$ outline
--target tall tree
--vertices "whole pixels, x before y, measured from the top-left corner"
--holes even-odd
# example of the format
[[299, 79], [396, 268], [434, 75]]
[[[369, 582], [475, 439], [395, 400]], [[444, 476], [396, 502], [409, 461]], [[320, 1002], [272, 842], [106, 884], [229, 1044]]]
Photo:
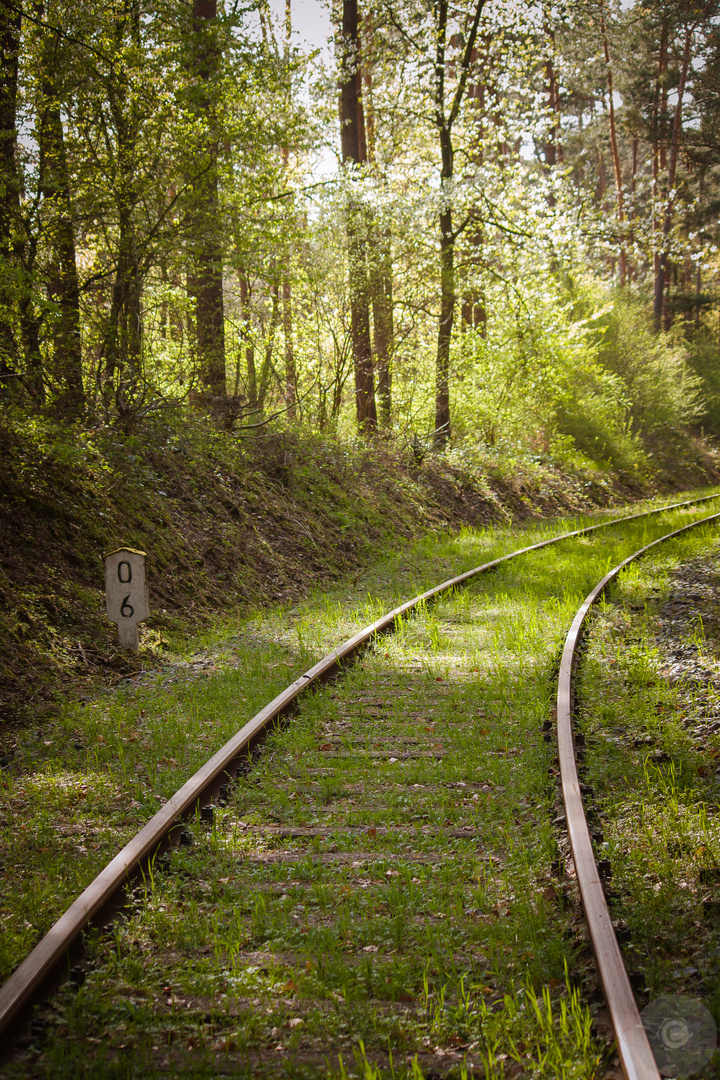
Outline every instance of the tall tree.
[[220, 51], [217, 29], [217, 0], [193, 0], [192, 19], [191, 76], [195, 79], [194, 109], [202, 134], [199, 150], [205, 161], [205, 169], [194, 181], [188, 245], [191, 257], [192, 267], [189, 277], [189, 290], [195, 301], [195, 313], [199, 379], [204, 392], [214, 396], [226, 394], [224, 297], [223, 292], [223, 248], [221, 240], [221, 220], [218, 181], [219, 138], [217, 108], [217, 85], [219, 77]]
[[80, 290], [76, 260], [75, 229], [61, 108], [59, 77], [61, 67], [60, 32], [44, 30], [41, 43], [41, 79], [38, 126], [40, 158], [39, 185], [43, 200], [43, 218], [49, 255], [48, 298], [57, 310], [53, 321], [52, 362], [49, 374], [55, 389], [55, 405], [60, 411], [72, 416], [80, 414], [84, 405], [80, 303]]
[[434, 442], [437, 447], [443, 447], [451, 436], [450, 391], [450, 352], [456, 300], [455, 283], [455, 246], [459, 233], [453, 226], [453, 195], [452, 188], [455, 171], [453, 129], [460, 113], [485, 0], [474, 0], [462, 36], [465, 42], [461, 54], [456, 86], [448, 104], [447, 93], [448, 0], [438, 0], [434, 7], [434, 34], [435, 48], [433, 90], [433, 118], [439, 141], [440, 155], [440, 207], [439, 216], [440, 252], [440, 309], [436, 361]]
[[111, 129], [116, 141], [112, 150], [114, 211], [117, 215], [117, 250], [110, 308], [102, 349], [103, 364], [97, 367], [106, 409], [110, 407], [112, 397], [121, 415], [127, 415], [141, 365], [142, 341], [141, 296], [142, 278], [138, 245], [136, 211], [141, 198], [137, 171], [141, 125], [135, 90], [140, 59], [141, 15], [138, 0], [124, 0], [113, 14], [109, 37], [112, 44], [112, 55], [104, 82], [108, 102], [102, 104], [100, 126], [107, 138]]
[[673, 221], [677, 167], [680, 148], [684, 99], [691, 54], [694, 26], [691, 22], [684, 27], [684, 38], [670, 144], [667, 177], [667, 192], [660, 236], [659, 253], [655, 282], [653, 311], [656, 330], [661, 329], [669, 250], [669, 239]]
[[[293, 332], [291, 257], [288, 243], [284, 252], [283, 265], [282, 298], [283, 302], [283, 329], [285, 348], [285, 401], [289, 419], [293, 422], [296, 418], [297, 406], [297, 376]], [[292, 95], [292, 80], [290, 60], [292, 29], [292, 0], [285, 0], [285, 36], [284, 59], [286, 69], [287, 89], [287, 107], [289, 108]], [[285, 176], [289, 179], [289, 146], [286, 141], [282, 148], [283, 169]]]
[[[379, 419], [383, 427], [389, 427], [392, 411], [392, 356], [394, 349], [394, 327], [392, 261], [392, 246], [390, 229], [374, 214], [368, 213], [368, 225], [370, 240], [369, 263], [369, 287], [372, 305], [374, 365], [377, 376], [377, 390]], [[358, 71], [362, 77], [359, 100], [361, 123], [361, 141], [364, 145], [366, 158], [375, 173], [375, 124], [372, 95], [373, 89], [373, 37], [374, 29], [372, 13], [367, 13], [363, 19], [362, 56]]]
[[16, 157], [17, 119], [17, 98], [21, 26], [21, 8], [2, 3], [0, 7], [0, 392], [4, 397], [17, 395], [21, 373], [20, 350], [16, 335], [16, 300], [18, 280], [21, 272], [18, 257], [21, 244], [19, 215], [20, 183]]
[[361, 67], [357, 0], [343, 0], [342, 46], [341, 53], [341, 150], [350, 188], [347, 203], [347, 228], [352, 341], [355, 377], [356, 416], [359, 429], [367, 433], [376, 430], [377, 421], [370, 326], [370, 295], [367, 264], [366, 217], [354, 188], [356, 181], [353, 171], [366, 162], [365, 137], [359, 74]]
[[610, 55], [606, 15], [605, 0], [601, 0], [600, 15], [600, 25], [603, 54], [606, 69], [608, 112], [611, 152], [616, 190], [618, 228], [620, 233], [620, 285], [624, 286], [626, 282], [627, 268], [627, 259], [624, 234], [625, 222], [624, 190], [621, 159], [618, 142], [615, 108], [612, 63]]
[[247, 400], [250, 411], [257, 410], [258, 394], [257, 376], [255, 360], [255, 349], [251, 331], [252, 320], [250, 299], [251, 295], [251, 286], [248, 274], [243, 267], [239, 272], [242, 320], [240, 337], [242, 344], [237, 366], [236, 373], [234, 396], [238, 396], [240, 384], [241, 370], [240, 358], [244, 349], [246, 367], [245, 371]]
[[[497, 102], [498, 88], [492, 83], [489, 35], [483, 35], [473, 53], [471, 60], [472, 70], [466, 91], [472, 117], [472, 136], [473, 144], [469, 155], [476, 170], [481, 170], [485, 156], [485, 143], [488, 131], [494, 119], [488, 108], [490, 97]], [[467, 238], [466, 267], [472, 271], [473, 283], [463, 291], [461, 307], [461, 327], [465, 330], [472, 328], [478, 331], [482, 339], [486, 336], [487, 315], [480, 283], [480, 271], [483, 255], [483, 236], [482, 217], [479, 211]], [[555, 158], [550, 159], [550, 149], [546, 146], [545, 159], [547, 164], [555, 164]], [[549, 94], [553, 93], [552, 59], [548, 64], [551, 75]], [[504, 158], [504, 147], [497, 145], [496, 157]]]
[[376, 243], [371, 253], [369, 283], [372, 300], [373, 326], [373, 343], [377, 376], [377, 394], [379, 401], [379, 416], [382, 426], [388, 428], [392, 413], [392, 357], [394, 349], [394, 325], [391, 239], [389, 229], [379, 231], [376, 226], [374, 239]]

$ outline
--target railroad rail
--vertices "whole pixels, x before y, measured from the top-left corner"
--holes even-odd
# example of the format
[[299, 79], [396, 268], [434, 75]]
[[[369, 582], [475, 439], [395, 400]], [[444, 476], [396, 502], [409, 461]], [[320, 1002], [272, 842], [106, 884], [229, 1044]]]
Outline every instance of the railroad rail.
[[573, 669], [586, 618], [590, 610], [623, 569], [655, 547], [691, 529], [720, 519], [720, 514], [714, 514], [673, 531], [644, 546], [611, 569], [588, 595], [575, 616], [564, 645], [558, 681], [557, 712], [557, 733], [561, 788], [566, 811], [567, 828], [577, 880], [598, 968], [617, 1041], [619, 1057], [627, 1080], [661, 1080], [636, 1003], [613, 926], [596, 861], [584, 810], [574, 748], [572, 719], [573, 707]]
[[[0, 1034], [6, 1044], [24, 1023], [29, 1007], [44, 996], [68, 968], [70, 954], [85, 927], [112, 910], [126, 885], [145, 868], [156, 854], [177, 841], [184, 820], [217, 795], [223, 787], [236, 780], [242, 771], [248, 752], [260, 739], [274, 721], [291, 713], [300, 695], [310, 687], [326, 680], [339, 670], [376, 636], [392, 631], [406, 615], [423, 603], [427, 603], [512, 559], [562, 541], [665, 512], [703, 503], [720, 497], [720, 493], [664, 506], [573, 530], [516, 550], [443, 582], [399, 606], [358, 632], [304, 673], [251, 719], [211, 758], [195, 773], [117, 855], [71, 905], [0, 989]], [[625, 564], [627, 560], [603, 579], [602, 589]], [[645, 1080], [658, 1074], [627, 1074]], [[720, 515], [714, 515], [684, 528], [704, 523]], [[678, 530], [656, 543], [685, 530]], [[631, 557], [636, 557], [652, 545]]]

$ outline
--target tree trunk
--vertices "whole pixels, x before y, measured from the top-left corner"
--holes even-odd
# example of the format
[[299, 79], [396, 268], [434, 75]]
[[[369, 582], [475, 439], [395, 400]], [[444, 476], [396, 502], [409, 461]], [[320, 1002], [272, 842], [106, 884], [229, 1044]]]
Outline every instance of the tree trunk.
[[[702, 275], [701, 264], [699, 260], [696, 264], [693, 287], [694, 287], [693, 312], [693, 325], [696, 332], [700, 329], [701, 323], [701, 307]], [[705, 170], [701, 167], [699, 172], [698, 183], [698, 201], [702, 206], [705, 195]]]
[[617, 138], [613, 91], [612, 71], [606, 27], [604, 1], [601, 10], [601, 31], [603, 50], [606, 68], [611, 150], [615, 180], [618, 221], [620, 236], [620, 285], [624, 288], [627, 272], [627, 261], [624, 240], [624, 225], [625, 217], [623, 183], [622, 171]]
[[448, 208], [440, 213], [440, 261], [441, 283], [440, 312], [436, 366], [435, 422], [434, 441], [437, 446], [443, 447], [450, 438], [450, 387], [449, 380], [450, 354], [455, 302], [454, 271], [454, 240], [452, 232], [452, 210]]
[[598, 203], [602, 205], [607, 189], [607, 184], [604, 157], [601, 150], [597, 150], [598, 164], [598, 176], [597, 197]]
[[355, 201], [350, 201], [347, 210], [347, 224], [351, 321], [351, 339], [353, 347], [357, 425], [360, 430], [370, 434], [377, 429], [377, 421], [370, 327], [369, 288], [366, 258], [366, 221], [362, 209]]
[[692, 27], [686, 27], [682, 64], [677, 93], [668, 169], [668, 190], [662, 232], [658, 270], [655, 284], [654, 307], [654, 320], [656, 331], [661, 329], [666, 279], [668, 252], [668, 242], [673, 220], [674, 188], [681, 131], [683, 101], [690, 58], [692, 39]]
[[[351, 336], [353, 349], [357, 423], [360, 430], [369, 434], [377, 428], [377, 422], [370, 331], [370, 308], [367, 263], [366, 222], [363, 210], [354, 197], [350, 196], [347, 207], [347, 225], [351, 319]], [[361, 106], [359, 70], [360, 65], [357, 0], [343, 0], [343, 47], [341, 83], [341, 146], [343, 162], [346, 166], [363, 164], [364, 122], [361, 115]]]
[[[242, 323], [241, 340], [244, 344], [247, 387], [247, 396], [248, 404], [251, 410], [257, 409], [258, 395], [257, 377], [255, 363], [255, 352], [250, 331], [251, 321], [250, 294], [250, 284], [247, 274], [241, 270], [239, 275], [240, 281], [241, 305]], [[241, 348], [236, 379], [235, 396], [239, 393], [239, 374], [243, 357]]]
[[662, 92], [661, 87], [664, 73], [667, 67], [667, 45], [668, 31], [667, 20], [663, 20], [653, 101], [652, 126], [652, 190], [654, 211], [653, 216], [653, 227], [654, 245], [653, 268], [654, 279], [656, 288], [660, 266], [660, 242], [659, 235], [661, 226], [658, 214], [660, 195], [659, 179], [660, 173], [660, 147], [662, 140], [660, 117], [660, 112]]
[[[369, 222], [370, 248], [369, 287], [372, 300], [374, 364], [377, 375], [378, 412], [381, 425], [386, 429], [390, 424], [392, 408], [392, 379], [391, 362], [394, 349], [394, 326], [391, 236], [389, 228], [385, 228], [372, 217]], [[371, 164], [375, 158], [375, 127], [374, 122], [372, 61], [373, 27], [371, 14], [366, 14], [363, 22], [362, 91], [360, 102], [360, 114], [363, 119], [363, 139], [367, 159]]]
[[270, 381], [270, 376], [273, 369], [272, 360], [276, 333], [280, 318], [279, 312], [280, 306], [279, 287], [276, 281], [272, 291], [272, 304], [270, 324], [260, 376], [257, 399], [258, 410], [262, 412]]
[[193, 215], [191, 244], [194, 264], [192, 286], [195, 303], [199, 379], [204, 390], [213, 396], [225, 396], [226, 389], [223, 277], [223, 254], [219, 228], [220, 218], [217, 167], [218, 141], [210, 83], [218, 69], [218, 47], [212, 36], [217, 15], [217, 0], [193, 0], [193, 25], [195, 73], [199, 81], [198, 110], [207, 122], [208, 128], [204, 150], [207, 155], [209, 167], [203, 178], [197, 181], [195, 195], [197, 201]]
[[694, 326], [694, 311], [695, 307], [694, 286], [694, 268], [690, 257], [686, 252], [683, 262], [683, 278], [682, 282], [683, 302], [683, 308], [682, 312], [684, 321], [686, 325], [686, 335], [690, 335], [690, 328]]
[[[551, 168], [562, 162], [563, 156], [562, 147], [560, 143], [560, 105], [559, 88], [554, 66], [555, 44], [555, 34], [549, 24], [545, 22], [544, 29], [548, 52], [545, 62], [545, 76], [547, 99], [547, 108], [553, 120], [544, 147], [545, 164]], [[548, 196], [548, 202], [551, 207], [555, 205], [555, 196], [551, 191]]]
[[389, 231], [379, 238], [376, 231], [375, 237], [376, 245], [371, 264], [371, 287], [374, 333], [374, 344], [377, 372], [377, 390], [379, 401], [379, 415], [382, 426], [386, 428], [390, 425], [392, 406], [392, 376], [391, 363], [394, 346], [394, 328], [392, 262]]
[[287, 253], [283, 270], [282, 295], [282, 313], [284, 344], [285, 370], [285, 400], [288, 418], [291, 422], [296, 419], [297, 389], [297, 375], [294, 351], [293, 328], [292, 290], [289, 268], [289, 256]]
[[[282, 314], [285, 364], [284, 383], [284, 397], [288, 419], [293, 423], [297, 418], [297, 374], [294, 351], [291, 258], [289, 245], [287, 245], [283, 257], [282, 286]], [[291, 105], [291, 86], [289, 70], [292, 29], [292, 0], [285, 0], [285, 43], [284, 54], [285, 62], [288, 66], [288, 75], [286, 88], [288, 109]], [[289, 181], [289, 146], [285, 145], [282, 149], [282, 157], [283, 169]]]
[[[467, 97], [473, 104], [473, 126], [475, 138], [471, 156], [473, 163], [479, 168], [483, 165], [484, 151], [483, 141], [486, 127], [486, 100], [490, 89], [487, 84], [489, 57], [489, 36], [484, 35], [480, 47], [475, 49], [472, 56], [472, 61], [477, 81], [468, 83]], [[471, 328], [479, 330], [481, 338], [486, 338], [486, 324], [487, 320], [482, 291], [476, 282], [480, 272], [484, 239], [482, 225], [478, 222], [471, 234], [468, 241], [470, 249], [467, 261], [468, 267], [472, 267], [476, 281], [474, 285], [464, 290], [460, 309], [461, 331], [465, 331]], [[546, 161], [549, 152], [546, 146]], [[552, 104], [552, 90], [550, 96]]]
[[134, 202], [131, 194], [125, 191], [121, 193], [118, 211], [118, 250], [115, 280], [113, 284], [111, 305], [103, 348], [104, 366], [102, 373], [102, 391], [107, 409], [110, 404], [111, 396], [114, 396], [120, 413], [126, 412], [128, 403], [126, 394], [129, 384], [134, 383], [140, 370], [141, 360], [140, 294], [141, 286], [137, 254], [134, 221]]
[[63, 129], [54, 76], [57, 64], [53, 52], [54, 42], [48, 39], [43, 50], [44, 77], [43, 82], [44, 111], [40, 121], [40, 186], [43, 197], [48, 240], [53, 253], [51, 277], [48, 283], [48, 298], [58, 307], [58, 316], [53, 328], [53, 354], [51, 374], [57, 389], [57, 405], [60, 411], [68, 415], [79, 415], [84, 405], [80, 311], [80, 294], [76, 258], [75, 239]]
[[373, 100], [373, 38], [374, 30], [372, 14], [367, 12], [363, 20], [363, 28], [362, 75], [361, 100], [363, 119], [363, 128], [367, 159], [371, 162], [374, 158], [375, 128], [375, 116]]
[[[631, 168], [630, 195], [630, 205], [628, 213], [629, 222], [628, 243], [630, 250], [634, 249], [635, 233], [637, 216], [636, 199], [639, 153], [639, 138], [634, 135], [632, 145]], [[628, 262], [628, 280], [634, 280], [637, 276], [637, 268], [634, 262]]]
[[446, 110], [445, 91], [446, 44], [448, 21], [448, 0], [438, 0], [435, 9], [435, 47], [433, 103], [435, 124], [439, 137], [441, 161], [440, 182], [445, 204], [441, 208], [439, 216], [440, 248], [440, 307], [436, 361], [434, 446], [439, 449], [445, 446], [451, 435], [450, 388], [450, 357], [455, 301], [454, 251], [456, 238], [452, 222], [451, 186], [454, 175], [454, 153], [452, 139], [452, 131], [463, 101], [485, 0], [475, 0], [475, 8], [468, 35], [464, 45], [459, 77], [449, 110]]
[[116, 20], [114, 48], [118, 61], [113, 67], [113, 74], [108, 86], [108, 101], [117, 139], [117, 192], [118, 240], [116, 269], [109, 316], [102, 349], [103, 365], [98, 365], [97, 375], [107, 413], [113, 397], [119, 414], [128, 417], [132, 412], [132, 392], [141, 369], [142, 334], [141, 325], [141, 279], [135, 229], [135, 209], [139, 196], [135, 181], [135, 161], [137, 137], [136, 123], [129, 102], [129, 87], [127, 73], [121, 60], [127, 45], [127, 36], [136, 45], [140, 34], [139, 4], [127, 4], [123, 15]]
[[0, 8], [0, 399], [16, 396], [20, 387], [19, 352], [15, 334], [15, 300], [17, 293], [17, 252], [20, 185], [15, 154], [17, 93], [21, 23], [21, 7], [13, 9], [1, 3]]
[[[487, 312], [482, 291], [475, 288], [466, 291], [462, 297], [461, 315], [463, 328], [478, 330], [480, 339], [487, 339]], [[480, 246], [482, 242], [482, 236], [476, 233], [472, 240], [473, 246]]]

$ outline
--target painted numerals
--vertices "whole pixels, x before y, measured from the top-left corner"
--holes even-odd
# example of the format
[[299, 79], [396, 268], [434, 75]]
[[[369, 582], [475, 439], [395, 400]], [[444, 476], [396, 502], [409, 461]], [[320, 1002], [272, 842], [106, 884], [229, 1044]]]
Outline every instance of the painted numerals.
[[147, 618], [149, 611], [148, 596], [145, 573], [145, 553], [127, 548], [121, 548], [107, 555], [105, 562], [106, 610], [108, 618], [118, 625], [120, 645], [137, 652], [138, 645], [137, 623]]

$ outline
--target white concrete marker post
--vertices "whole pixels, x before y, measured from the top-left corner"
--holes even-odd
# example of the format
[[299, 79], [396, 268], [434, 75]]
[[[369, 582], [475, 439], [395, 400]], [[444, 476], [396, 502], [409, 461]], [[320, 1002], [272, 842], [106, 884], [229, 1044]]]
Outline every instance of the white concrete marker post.
[[109, 620], [118, 624], [119, 642], [120, 646], [135, 653], [139, 652], [138, 622], [144, 620], [149, 614], [148, 594], [145, 573], [145, 552], [125, 548], [121, 548], [105, 556], [106, 611]]

